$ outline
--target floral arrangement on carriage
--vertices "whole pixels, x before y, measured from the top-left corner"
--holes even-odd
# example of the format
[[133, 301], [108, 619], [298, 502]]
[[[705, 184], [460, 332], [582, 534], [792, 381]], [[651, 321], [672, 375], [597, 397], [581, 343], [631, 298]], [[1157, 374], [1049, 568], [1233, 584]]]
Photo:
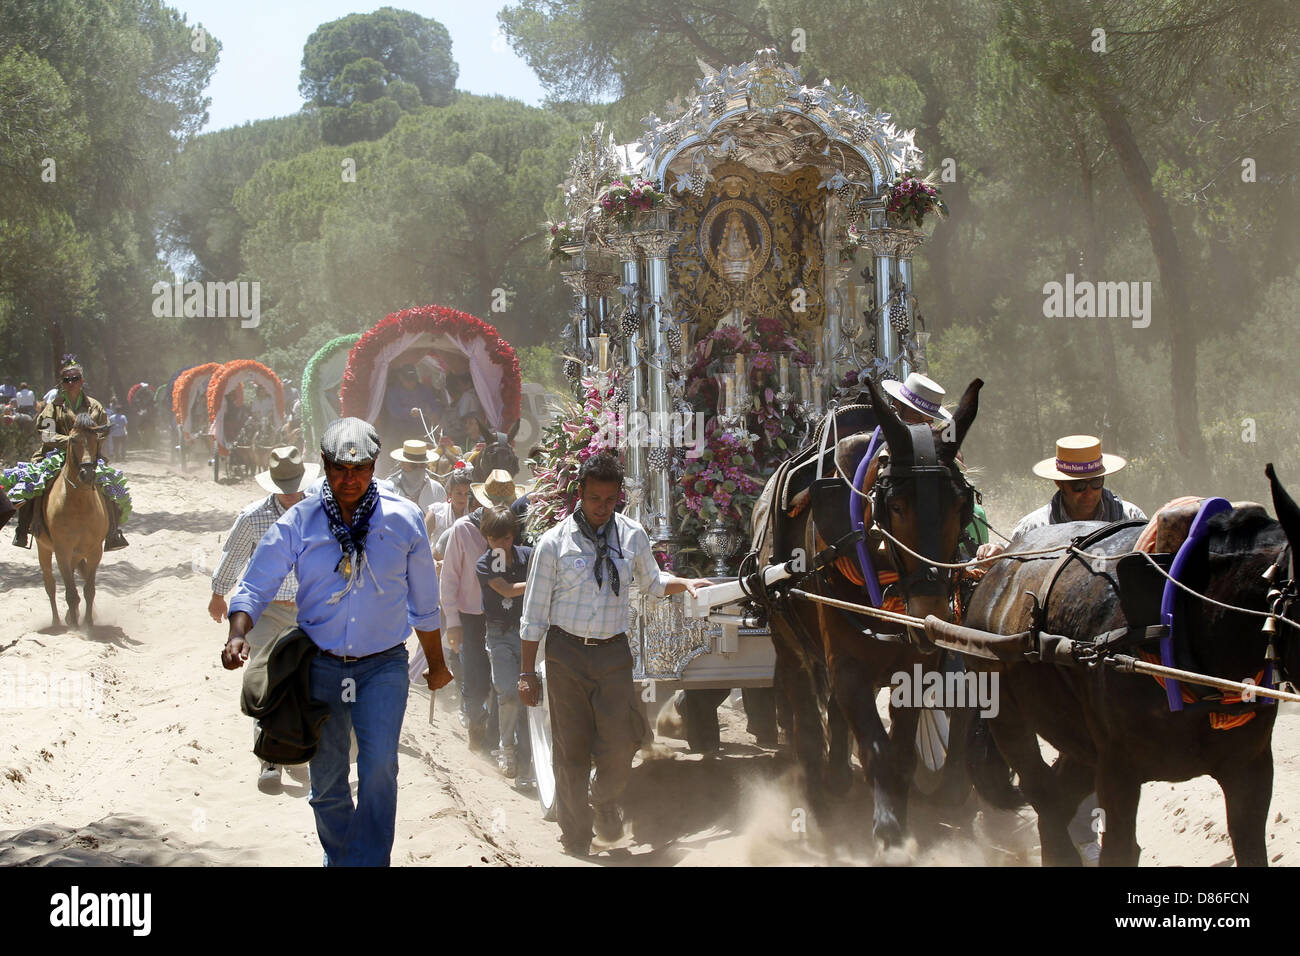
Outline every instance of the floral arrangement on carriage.
[[577, 220], [562, 219], [557, 221], [549, 221], [545, 223], [546, 236], [548, 237], [548, 256], [551, 261], [558, 262], [564, 262], [573, 258], [573, 253], [567, 250], [581, 243], [582, 229], [582, 223]]
[[187, 441], [207, 434], [209, 421], [207, 413], [206, 394], [211, 377], [221, 368], [221, 363], [212, 362], [192, 367], [179, 373], [174, 381], [172, 389], [172, 409], [175, 420], [182, 430], [182, 440]]
[[276, 432], [284, 422], [286, 409], [283, 385], [278, 376], [266, 366], [253, 360], [234, 360], [223, 365], [210, 378], [207, 390], [207, 413], [218, 456], [228, 456], [238, 436], [226, 434], [226, 416], [222, 413], [226, 396], [236, 389], [241, 389], [246, 385], [262, 386], [272, 398], [270, 425]]
[[428, 361], [446, 373], [468, 374], [488, 428], [505, 433], [521, 417], [522, 377], [514, 349], [491, 325], [470, 314], [439, 305], [430, 305], [393, 312], [362, 335], [350, 349], [340, 392], [342, 415], [359, 417], [378, 425], [384, 407], [390, 367]]
[[339, 394], [350, 350], [361, 337], [360, 332], [336, 337], [325, 343], [310, 359], [304, 369], [302, 378], [301, 405], [304, 428], [304, 452], [315, 449], [325, 427], [339, 416], [340, 401]]
[[[710, 528], [720, 523], [732, 528], [748, 528], [753, 507], [766, 479], [793, 450], [785, 437], [799, 432], [802, 424], [794, 412], [788, 375], [813, 367], [814, 358], [799, 338], [775, 317], [747, 318], [743, 330], [731, 324], [718, 326], [696, 344], [685, 373], [685, 395], [693, 410], [706, 416], [704, 447], [698, 456], [674, 464], [674, 477], [680, 480], [683, 493], [676, 509], [682, 538], [699, 542]], [[735, 365], [738, 356], [743, 370], [745, 403], [734, 409], [744, 421], [743, 429], [725, 429], [719, 416], [726, 406], [722, 375]], [[682, 548], [678, 559], [702, 574], [706, 569], [698, 564], [703, 554], [696, 548]]]
[[637, 176], [617, 178], [602, 188], [597, 196], [596, 205], [601, 213], [620, 224], [630, 224], [638, 214], [669, 206], [669, 198], [657, 181]]
[[886, 218], [889, 225], [896, 227], [913, 227], [919, 230], [928, 214], [940, 219], [947, 216], [947, 206], [940, 197], [941, 190], [929, 176], [923, 180], [910, 171], [905, 170], [884, 189], [886, 201]]
[[578, 473], [581, 465], [594, 455], [604, 452], [614, 452], [625, 464], [625, 456], [617, 440], [620, 408], [626, 404], [626, 390], [619, 382], [618, 371], [610, 370], [604, 389], [592, 375], [580, 377], [581, 403], [569, 399], [563, 414], [545, 428], [538, 443], [544, 453], [534, 468], [535, 482], [529, 494], [527, 529], [534, 539], [573, 513], [579, 501]]

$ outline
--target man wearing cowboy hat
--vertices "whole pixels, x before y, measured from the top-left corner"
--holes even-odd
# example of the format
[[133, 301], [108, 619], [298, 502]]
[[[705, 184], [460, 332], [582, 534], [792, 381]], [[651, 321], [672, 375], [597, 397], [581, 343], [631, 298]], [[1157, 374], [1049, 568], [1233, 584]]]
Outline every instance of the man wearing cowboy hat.
[[[32, 456], [32, 462], [40, 461], [50, 450], [66, 450], [68, 439], [80, 414], [88, 415], [97, 427], [106, 428], [109, 424], [108, 415], [102, 404], [84, 392], [84, 370], [74, 356], [65, 354], [60, 370], [60, 386], [48, 393], [45, 404], [39, 408], [36, 427], [43, 443], [39, 452]], [[106, 507], [109, 523], [104, 545], [105, 552], [125, 549], [129, 545], [120, 529], [122, 506], [118, 500], [105, 493], [101, 477], [96, 477]], [[39, 497], [23, 501], [18, 512], [13, 545], [30, 549], [29, 533], [33, 518], [40, 516]]]
[[453, 523], [445, 550], [440, 585], [448, 646], [459, 653], [463, 675], [462, 698], [470, 749], [489, 750], [498, 737], [494, 708], [490, 705], [491, 680], [490, 661], [485, 643], [486, 627], [481, 589], [476, 570], [477, 561], [489, 548], [480, 528], [483, 508], [501, 505], [511, 507], [527, 492], [524, 487], [516, 484], [506, 470], [498, 469], [489, 474], [486, 481], [471, 484], [471, 493], [481, 506]]
[[[310, 697], [326, 705], [330, 716], [321, 729], [318, 747], [310, 763], [311, 803], [327, 866], [387, 866], [391, 859], [397, 804], [398, 745], [409, 692], [406, 639], [413, 627], [429, 662], [426, 680], [431, 691], [446, 685], [452, 678], [443, 661], [439, 633], [438, 587], [423, 517], [415, 506], [374, 480], [374, 467], [380, 451], [379, 435], [367, 421], [347, 416], [326, 427], [320, 445], [326, 480], [320, 492], [284, 513], [264, 536], [230, 601], [228, 642], [222, 653], [223, 667], [234, 670], [246, 663], [251, 649], [246, 637], [292, 570], [299, 582], [297, 624], [319, 651], [310, 658]], [[356, 727], [358, 795], [354, 805], [350, 783], [349, 732]]]
[[433, 480], [427, 466], [438, 459], [428, 442], [417, 440], [406, 440], [401, 449], [390, 451], [390, 457], [400, 463], [399, 469], [390, 474], [387, 480], [391, 482], [398, 493], [414, 503], [424, 515], [433, 504], [445, 502], [448, 495], [441, 484]]
[[[245, 571], [258, 544], [270, 528], [282, 515], [305, 497], [308, 487], [319, 473], [319, 465], [303, 463], [301, 450], [294, 446], [281, 446], [271, 450], [268, 470], [256, 475], [257, 484], [271, 493], [241, 510], [226, 537], [220, 560], [212, 575], [212, 594], [207, 610], [215, 622], [220, 623], [226, 618], [228, 609], [225, 598]], [[291, 570], [282, 582], [275, 596], [247, 637], [254, 652], [270, 642], [281, 631], [296, 626], [296, 606], [297, 580]], [[257, 787], [265, 793], [279, 792], [281, 785], [281, 767], [262, 760]], [[259, 729], [259, 722], [254, 718], [254, 739]], [[291, 773], [305, 782], [305, 777], [290, 768]]]
[[[1075, 521], [1091, 521], [1146, 520], [1148, 516], [1137, 506], [1124, 500], [1105, 487], [1105, 477], [1118, 472], [1126, 466], [1127, 460], [1117, 455], [1103, 454], [1100, 438], [1086, 435], [1071, 435], [1059, 439], [1056, 444], [1056, 457], [1042, 460], [1033, 466], [1033, 473], [1039, 477], [1054, 480], [1058, 489], [1048, 504], [1022, 517], [1010, 534], [1013, 540], [1035, 529], [1049, 525]], [[979, 548], [978, 557], [992, 556], [1006, 549], [1006, 544], [990, 543]]]

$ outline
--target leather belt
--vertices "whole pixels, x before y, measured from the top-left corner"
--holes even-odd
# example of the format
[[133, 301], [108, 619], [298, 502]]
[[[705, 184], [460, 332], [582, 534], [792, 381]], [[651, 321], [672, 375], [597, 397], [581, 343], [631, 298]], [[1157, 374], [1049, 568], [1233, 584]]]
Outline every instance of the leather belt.
[[626, 632], [621, 632], [608, 638], [599, 639], [583, 637], [572, 633], [556, 626], [552, 626], [551, 630], [585, 646], [596, 646], [608, 644], [621, 638], [625, 639], [627, 636]]
[[365, 655], [359, 656], [340, 655], [330, 651], [322, 649], [321, 653], [346, 663], [350, 663], [365, 660], [389, 652], [399, 645], [394, 646], [381, 651]]

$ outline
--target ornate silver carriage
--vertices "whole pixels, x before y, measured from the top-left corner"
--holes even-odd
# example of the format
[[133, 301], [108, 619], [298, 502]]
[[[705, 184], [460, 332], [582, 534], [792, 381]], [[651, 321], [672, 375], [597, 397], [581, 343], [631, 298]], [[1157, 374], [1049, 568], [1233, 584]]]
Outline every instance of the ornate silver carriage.
[[[764, 49], [751, 62], [719, 70], [706, 66], [693, 97], [670, 104], [667, 117], [649, 116], [638, 143], [618, 146], [600, 125], [584, 139], [564, 185], [567, 219], [552, 226], [552, 255], [568, 262], [562, 275], [576, 299], [565, 336], [569, 375], [581, 400], [613, 398], [626, 425], [617, 442], [628, 474], [626, 513], [642, 523], [656, 548], [680, 566], [707, 557], [712, 578], [726, 580], [738, 551], [749, 541], [748, 509], [731, 507], [742, 494], [731, 470], [703, 482], [689, 455], [713, 451], [716, 436], [732, 436], [746, 448], [756, 479], [808, 437], [827, 405], [852, 389], [857, 372], [900, 377], [924, 363], [927, 335], [914, 307], [912, 257], [924, 237], [890, 210], [899, 185], [922, 161], [911, 137], [847, 89], [803, 83], [797, 70]], [[774, 655], [769, 635], [735, 614], [688, 620], [679, 599], [639, 597], [629, 631], [646, 704], [662, 702], [671, 689], [763, 686], [771, 683]], [[692, 426], [704, 415], [704, 452]]]

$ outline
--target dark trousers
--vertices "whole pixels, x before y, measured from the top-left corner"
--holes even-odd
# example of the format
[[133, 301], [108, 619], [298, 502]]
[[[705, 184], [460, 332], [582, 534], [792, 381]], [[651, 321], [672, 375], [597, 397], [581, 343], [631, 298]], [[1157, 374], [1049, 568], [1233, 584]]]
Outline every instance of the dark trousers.
[[474, 742], [482, 735], [494, 745], [499, 733], [496, 716], [495, 695], [492, 688], [491, 665], [486, 643], [486, 620], [484, 614], [467, 614], [461, 613], [462, 635], [460, 661], [463, 672], [462, 696], [464, 711]]
[[[647, 729], [632, 677], [633, 660], [625, 635], [600, 645], [585, 645], [557, 628], [549, 629], [545, 652], [548, 703], [551, 723], [557, 816], [565, 845], [583, 847], [593, 839], [591, 804], [617, 803], [626, 786], [634, 756]], [[597, 770], [593, 781], [590, 774], [593, 761]]]

